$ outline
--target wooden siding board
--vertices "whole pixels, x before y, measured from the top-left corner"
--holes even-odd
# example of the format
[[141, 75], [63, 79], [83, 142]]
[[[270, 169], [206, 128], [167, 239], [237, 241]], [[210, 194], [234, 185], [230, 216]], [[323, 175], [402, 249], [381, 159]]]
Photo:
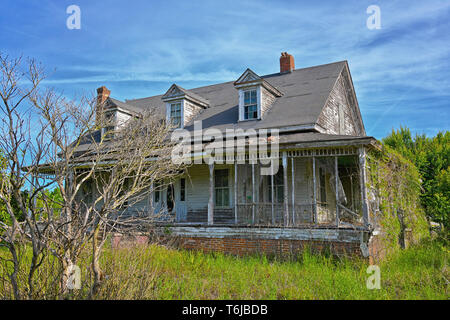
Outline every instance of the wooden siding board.
[[175, 227], [170, 227], [172, 235], [182, 237], [194, 237], [211, 238], [233, 238], [256, 239], [276, 239], [299, 240], [314, 240], [329, 241], [352, 242], [359, 242], [360, 240], [361, 231], [350, 229], [307, 229], [285, 228], [249, 228], [227, 227], [192, 227], [184, 226], [180, 227], [174, 226]]
[[336, 82], [331, 92], [327, 102], [318, 120], [318, 124], [325, 129], [325, 133], [332, 134], [350, 135], [355, 136], [363, 134], [362, 129], [358, 123], [356, 114], [355, 113], [355, 107], [354, 102], [348, 92], [349, 89], [348, 82], [345, 78], [345, 75], [341, 73]]

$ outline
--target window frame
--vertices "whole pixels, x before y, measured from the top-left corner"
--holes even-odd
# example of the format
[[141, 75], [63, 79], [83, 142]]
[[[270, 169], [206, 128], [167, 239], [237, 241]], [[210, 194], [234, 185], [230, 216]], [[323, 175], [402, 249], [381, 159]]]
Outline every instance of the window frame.
[[[259, 117], [259, 113], [258, 92], [258, 88], [252, 88], [250, 89], [243, 89], [243, 107], [242, 105], [243, 111], [243, 120], [247, 121], [250, 120], [257, 120]], [[250, 111], [247, 111], [248, 107], [249, 108], [254, 106], [255, 110], [251, 111], [251, 113], [256, 115], [257, 116], [249, 118]], [[245, 97], [248, 92], [249, 96], [249, 103], [246, 103], [246, 97]], [[254, 101], [252, 101], [253, 97], [252, 96], [254, 92]]]
[[[230, 208], [231, 204], [231, 196], [230, 175], [230, 171], [227, 167], [222, 169], [215, 169], [214, 172], [214, 204], [216, 208]], [[226, 178], [226, 186], [217, 186], [217, 172], [219, 172], [220, 171], [225, 172], [227, 173], [222, 176]], [[223, 203], [218, 204], [218, 198], [217, 196], [218, 192], [226, 192], [227, 196], [226, 203], [222, 202]], [[221, 200], [224, 200], [224, 195], [222, 194]]]
[[[176, 128], [180, 128], [182, 127], [183, 117], [183, 105], [182, 101], [176, 101], [178, 102], [173, 102], [169, 103], [169, 110], [168, 114], [169, 120], [172, 125], [177, 125]], [[173, 110], [174, 105], [179, 107], [179, 110]], [[175, 112], [179, 112], [179, 117], [178, 115], [175, 117], [173, 116]], [[175, 119], [179, 119], [179, 120], [178, 124], [173, 121]]]

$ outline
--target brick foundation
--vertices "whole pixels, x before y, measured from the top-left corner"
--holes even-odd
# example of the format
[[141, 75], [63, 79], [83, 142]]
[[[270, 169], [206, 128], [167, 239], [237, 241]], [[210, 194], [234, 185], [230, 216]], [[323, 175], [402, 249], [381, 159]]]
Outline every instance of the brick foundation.
[[[259, 254], [284, 257], [296, 256], [306, 248], [316, 253], [327, 253], [338, 256], [355, 256], [364, 257], [361, 248], [361, 231], [347, 230], [329, 230], [319, 229], [315, 230], [305, 229], [279, 229], [269, 228], [265, 229], [249, 228], [203, 227], [171, 227], [169, 231], [155, 228], [151, 234], [137, 234], [133, 236], [124, 236], [116, 233], [112, 239], [112, 247], [130, 246], [138, 244], [144, 244], [153, 241], [188, 250], [200, 250], [204, 252], [220, 252], [240, 256]], [[376, 242], [368, 242], [369, 251], [372, 256], [377, 249]], [[366, 234], [363, 238], [367, 239]]]
[[361, 256], [361, 251], [358, 243], [354, 243], [323, 241], [294, 240], [282, 239], [259, 239], [229, 238], [184, 237], [176, 240], [176, 245], [181, 248], [192, 250], [200, 250], [204, 252], [220, 252], [240, 256], [256, 254], [260, 254], [280, 256], [294, 256], [300, 253], [307, 247], [314, 252], [329, 252], [335, 255], [354, 255]]

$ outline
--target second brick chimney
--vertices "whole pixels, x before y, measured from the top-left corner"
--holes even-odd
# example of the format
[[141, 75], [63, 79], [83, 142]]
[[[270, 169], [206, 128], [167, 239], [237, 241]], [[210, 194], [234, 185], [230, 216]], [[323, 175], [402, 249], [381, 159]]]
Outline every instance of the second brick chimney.
[[101, 126], [103, 113], [103, 109], [106, 101], [110, 95], [111, 91], [109, 90], [104, 86], [103, 86], [97, 89], [97, 95], [96, 114], [96, 124], [97, 126]]
[[282, 52], [281, 54], [280, 61], [280, 73], [291, 72], [295, 69], [294, 57], [286, 52]]

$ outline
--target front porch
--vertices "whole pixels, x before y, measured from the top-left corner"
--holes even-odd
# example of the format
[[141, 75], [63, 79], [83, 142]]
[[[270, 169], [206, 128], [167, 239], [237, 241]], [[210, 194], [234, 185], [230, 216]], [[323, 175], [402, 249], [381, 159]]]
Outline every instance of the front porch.
[[216, 161], [211, 165], [203, 164], [193, 165], [188, 171], [188, 175], [183, 177], [152, 197], [159, 212], [165, 212], [165, 222], [186, 226], [192, 225], [257, 227], [340, 228], [351, 227], [361, 229], [368, 228], [369, 220], [365, 182], [365, 147], [342, 147], [301, 150], [287, 150], [282, 152], [278, 158], [271, 159], [272, 163], [278, 160], [279, 170], [273, 175], [263, 175], [261, 170], [264, 166], [247, 158], [247, 163], [239, 163], [238, 159], [234, 159], [234, 163]]
[[237, 255], [256, 254], [273, 254], [283, 256], [296, 255], [307, 247], [316, 252], [328, 251], [338, 255], [345, 254], [367, 257], [372, 254], [372, 233], [369, 223], [369, 216], [365, 184], [366, 151], [364, 146], [348, 146], [336, 148], [327, 148], [282, 150], [277, 157], [271, 158], [271, 164], [277, 161], [280, 169], [273, 175], [262, 174], [263, 165], [257, 161], [252, 161], [247, 154], [244, 158], [233, 158], [233, 162], [216, 161], [212, 164], [195, 164], [189, 167], [187, 174], [150, 195], [151, 210], [146, 211], [160, 214], [161, 219], [149, 229], [151, 235], [156, 231], [158, 242], [165, 239], [181, 248], [207, 251], [218, 251]]

